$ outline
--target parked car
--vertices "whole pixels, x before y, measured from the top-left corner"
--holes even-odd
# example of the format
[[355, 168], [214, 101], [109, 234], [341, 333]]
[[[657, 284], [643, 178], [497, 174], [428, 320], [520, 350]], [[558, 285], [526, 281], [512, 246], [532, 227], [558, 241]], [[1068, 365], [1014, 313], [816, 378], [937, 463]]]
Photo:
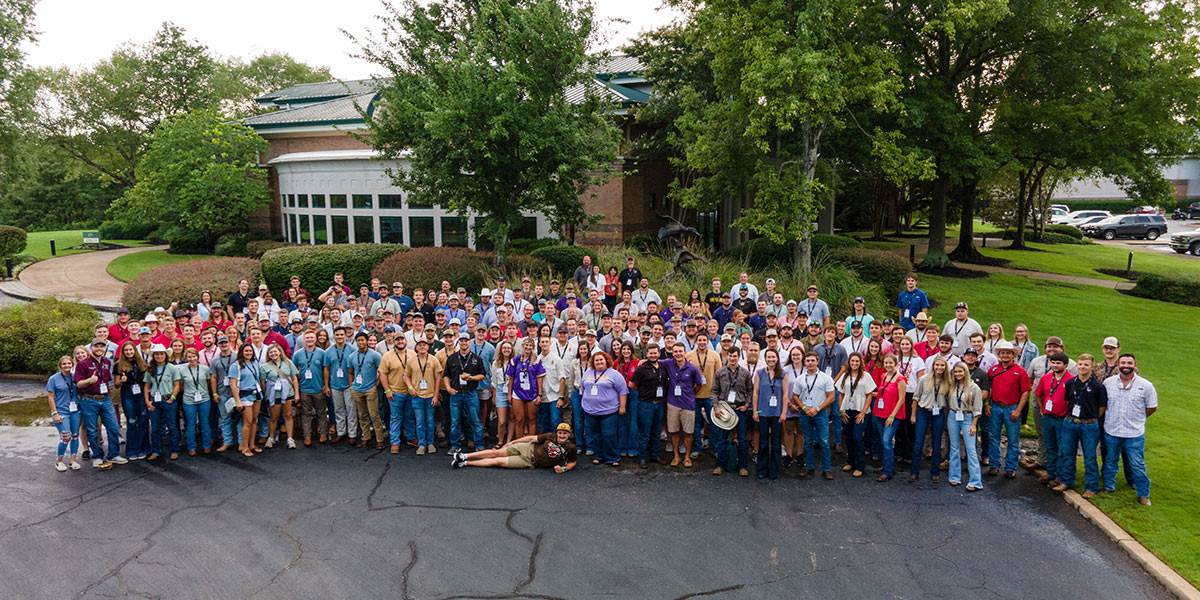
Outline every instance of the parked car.
[[1062, 211], [1064, 213], [1070, 212], [1070, 208], [1066, 205], [1060, 204], [1053, 204], [1048, 207], [1053, 211], [1056, 210]]
[[1192, 202], [1190, 205], [1183, 209], [1181, 217], [1185, 219], [1200, 219], [1200, 202]]
[[1106, 219], [1111, 218], [1111, 216], [1100, 215], [1084, 219], [1072, 224], [1077, 227], [1081, 228], [1085, 225], [1096, 223], [1102, 221]]
[[1170, 236], [1169, 246], [1176, 252], [1181, 254], [1188, 253], [1200, 257], [1200, 229], [1192, 231], [1174, 233]]
[[1145, 205], [1136, 207], [1129, 212], [1129, 214], [1148, 215], [1158, 215], [1159, 211], [1156, 207], [1147, 205]]
[[1082, 232], [1091, 237], [1098, 237], [1109, 240], [1121, 237], [1154, 240], [1167, 231], [1166, 220], [1160, 215], [1127, 214], [1115, 216], [1081, 227]]
[[1111, 212], [1102, 210], [1081, 210], [1074, 211], [1062, 216], [1055, 216], [1051, 218], [1051, 223], [1073, 225], [1077, 225], [1081, 222], [1096, 217], [1112, 217]]

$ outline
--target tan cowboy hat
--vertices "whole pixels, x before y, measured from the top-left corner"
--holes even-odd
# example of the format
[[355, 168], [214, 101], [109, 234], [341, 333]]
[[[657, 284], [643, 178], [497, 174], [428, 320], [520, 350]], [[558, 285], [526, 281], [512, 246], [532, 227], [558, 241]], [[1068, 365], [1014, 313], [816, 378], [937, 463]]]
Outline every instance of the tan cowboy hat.
[[[715, 403], [712, 408], [710, 414], [712, 423], [724, 430], [732, 430], [737, 424], [738, 418], [732, 406], [726, 400], [720, 400]], [[724, 414], [723, 418], [720, 413]]]

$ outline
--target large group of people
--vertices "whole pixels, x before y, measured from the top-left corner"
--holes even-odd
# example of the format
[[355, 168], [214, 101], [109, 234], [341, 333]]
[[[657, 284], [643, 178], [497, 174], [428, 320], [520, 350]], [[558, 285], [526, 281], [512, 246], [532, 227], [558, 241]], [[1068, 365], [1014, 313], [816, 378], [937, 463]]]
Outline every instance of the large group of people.
[[60, 434], [55, 469], [78, 470], [80, 457], [99, 470], [133, 461], [233, 452], [252, 458], [275, 448], [337, 444], [427, 456], [447, 451], [453, 466], [574, 469], [581, 454], [594, 465], [666, 463], [670, 468], [693, 469], [702, 455], [716, 463], [711, 471], [775, 481], [785, 472], [834, 480], [836, 454], [846, 476], [889, 481], [906, 465], [909, 480], [928, 479], [977, 492], [986, 476], [1015, 478], [1022, 456], [1018, 430], [1032, 412], [1039, 448], [1025, 456], [1046, 469], [1041, 481], [1059, 491], [1075, 487], [1077, 458], [1082, 452], [1084, 496], [1115, 490], [1118, 464], [1143, 505], [1151, 502], [1144, 458], [1146, 420], [1158, 406], [1154, 386], [1138, 374], [1136, 359], [1113, 336], [1104, 340], [1101, 353], [1068, 355], [1062, 339], [1051, 334], [1040, 349], [1022, 323], [1009, 339], [1001, 322], [982, 327], [962, 301], [942, 327], [932, 321], [930, 300], [911, 274], [893, 304], [873, 316], [860, 296], [845, 317], [837, 317], [812, 284], [795, 300], [768, 277], [760, 290], [745, 272], [730, 286], [715, 277], [708, 292], [692, 289], [686, 298], [658, 294], [632, 258], [604, 273], [586, 257], [569, 281], [522, 281], [511, 289], [503, 276], [475, 294], [444, 280], [437, 289], [412, 289], [375, 280], [350, 288], [339, 273], [311, 294], [295, 276], [284, 291], [242, 280], [224, 302], [201, 290], [194, 305], [160, 307], [137, 319], [122, 309], [114, 322], [97, 324], [94, 339], [62, 358], [46, 386], [53, 423]]

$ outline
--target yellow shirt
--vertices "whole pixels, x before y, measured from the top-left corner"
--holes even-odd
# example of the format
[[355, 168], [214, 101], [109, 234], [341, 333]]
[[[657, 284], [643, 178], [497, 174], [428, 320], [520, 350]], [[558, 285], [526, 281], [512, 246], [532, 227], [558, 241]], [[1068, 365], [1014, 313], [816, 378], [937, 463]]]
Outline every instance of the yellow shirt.
[[407, 385], [404, 379], [408, 364], [415, 358], [415, 352], [407, 349], [402, 350], [394, 349], [383, 354], [378, 374], [385, 376], [388, 382], [387, 391], [393, 393], [405, 394], [409, 393]]
[[699, 359], [695, 351], [691, 352], [686, 355], [686, 360], [697, 367], [700, 371], [703, 383], [695, 394], [696, 398], [707, 398], [711, 396], [717, 370], [721, 366], [719, 356], [715, 351], [710, 350], [705, 352], [703, 362]]
[[432, 399], [436, 388], [442, 376], [443, 369], [441, 364], [436, 357], [428, 355], [423, 360], [415, 354], [407, 363], [407, 373], [415, 389], [410, 389], [410, 394], [422, 398]]

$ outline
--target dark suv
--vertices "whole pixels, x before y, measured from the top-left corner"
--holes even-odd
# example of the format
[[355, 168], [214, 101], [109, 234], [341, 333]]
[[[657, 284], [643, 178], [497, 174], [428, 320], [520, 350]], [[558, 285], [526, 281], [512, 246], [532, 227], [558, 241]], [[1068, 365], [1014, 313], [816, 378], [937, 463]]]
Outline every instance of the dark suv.
[[1086, 235], [1111, 240], [1120, 237], [1154, 240], [1167, 231], [1166, 220], [1160, 215], [1127, 215], [1115, 216], [1098, 222], [1084, 225], [1081, 229]]

